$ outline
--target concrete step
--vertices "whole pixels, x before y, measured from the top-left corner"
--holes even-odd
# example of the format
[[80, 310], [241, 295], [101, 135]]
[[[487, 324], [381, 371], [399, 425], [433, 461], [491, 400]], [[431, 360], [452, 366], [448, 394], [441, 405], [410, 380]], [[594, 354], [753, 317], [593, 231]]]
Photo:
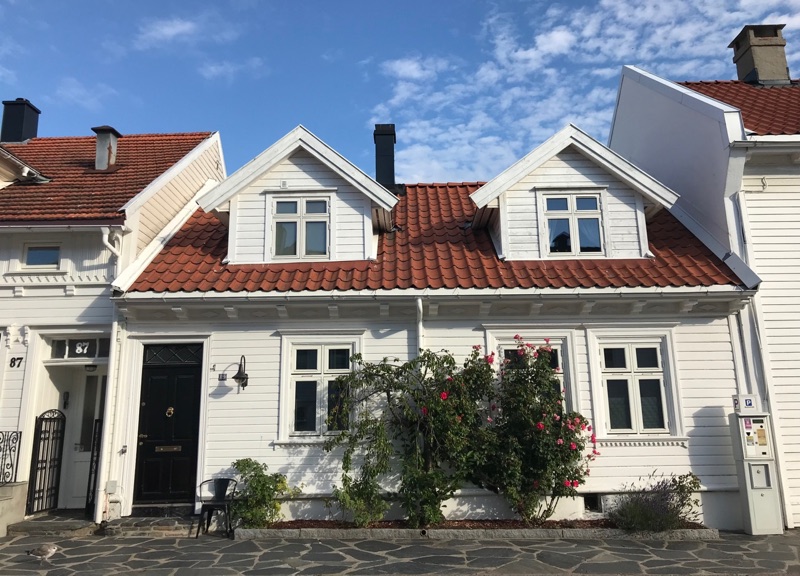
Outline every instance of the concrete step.
[[113, 520], [102, 525], [103, 533], [107, 536], [123, 537], [130, 536], [144, 536], [156, 538], [161, 537], [173, 537], [182, 538], [195, 536], [199, 516], [163, 517], [135, 517], [131, 516]]

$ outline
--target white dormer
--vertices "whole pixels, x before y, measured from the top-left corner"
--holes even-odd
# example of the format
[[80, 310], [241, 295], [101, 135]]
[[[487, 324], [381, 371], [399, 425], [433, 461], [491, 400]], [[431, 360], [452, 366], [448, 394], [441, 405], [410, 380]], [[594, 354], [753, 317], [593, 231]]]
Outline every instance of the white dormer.
[[574, 126], [569, 125], [474, 193], [472, 197], [478, 207], [473, 225], [488, 228], [499, 256], [509, 260], [624, 258], [640, 258], [648, 256], [646, 220], [662, 208], [669, 208], [676, 202], [678, 195]]
[[229, 225], [228, 259], [231, 264], [362, 260], [374, 258], [377, 252], [377, 232], [391, 230], [391, 210], [398, 200], [395, 196], [303, 127], [299, 126], [198, 200], [202, 210], [218, 212]]

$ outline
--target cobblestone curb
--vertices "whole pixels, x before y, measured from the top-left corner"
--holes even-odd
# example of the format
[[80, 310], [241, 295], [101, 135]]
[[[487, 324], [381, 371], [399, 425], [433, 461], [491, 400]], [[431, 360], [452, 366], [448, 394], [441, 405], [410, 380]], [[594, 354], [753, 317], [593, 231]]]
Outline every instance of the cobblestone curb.
[[333, 540], [409, 540], [413, 539], [448, 540], [542, 540], [554, 539], [589, 540], [659, 540], [664, 541], [687, 540], [717, 540], [720, 538], [718, 529], [688, 529], [660, 532], [643, 532], [631, 533], [616, 529], [438, 529], [358, 529], [329, 529], [311, 528], [289, 529], [249, 529], [237, 528], [234, 535], [234, 540], [296, 539]]

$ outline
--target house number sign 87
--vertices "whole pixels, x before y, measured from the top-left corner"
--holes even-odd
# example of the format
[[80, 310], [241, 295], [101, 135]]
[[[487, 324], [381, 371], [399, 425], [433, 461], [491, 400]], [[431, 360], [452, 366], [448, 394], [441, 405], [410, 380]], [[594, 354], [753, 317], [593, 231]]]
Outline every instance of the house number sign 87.
[[21, 367], [22, 365], [23, 357], [12, 357], [10, 360], [10, 368], [14, 368]]

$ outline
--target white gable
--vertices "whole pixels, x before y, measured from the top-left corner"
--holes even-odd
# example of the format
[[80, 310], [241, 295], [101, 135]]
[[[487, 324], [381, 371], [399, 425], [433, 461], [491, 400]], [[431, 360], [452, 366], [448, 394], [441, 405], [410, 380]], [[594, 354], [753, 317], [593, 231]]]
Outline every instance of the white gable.
[[[570, 125], [471, 195], [479, 208], [475, 221], [478, 225], [487, 224], [498, 252], [503, 257], [514, 260], [549, 258], [634, 258], [647, 256], [647, 239], [645, 215], [673, 205], [679, 196], [575, 127]], [[558, 225], [563, 226], [572, 238], [568, 249], [550, 247]], [[578, 231], [583, 225], [593, 230]]]
[[229, 210], [228, 261], [239, 264], [250, 263], [363, 260], [374, 257], [377, 251], [377, 242], [374, 231], [391, 228], [390, 211], [397, 201], [395, 196], [305, 129], [299, 126], [215, 188], [197, 200], [203, 210]]

